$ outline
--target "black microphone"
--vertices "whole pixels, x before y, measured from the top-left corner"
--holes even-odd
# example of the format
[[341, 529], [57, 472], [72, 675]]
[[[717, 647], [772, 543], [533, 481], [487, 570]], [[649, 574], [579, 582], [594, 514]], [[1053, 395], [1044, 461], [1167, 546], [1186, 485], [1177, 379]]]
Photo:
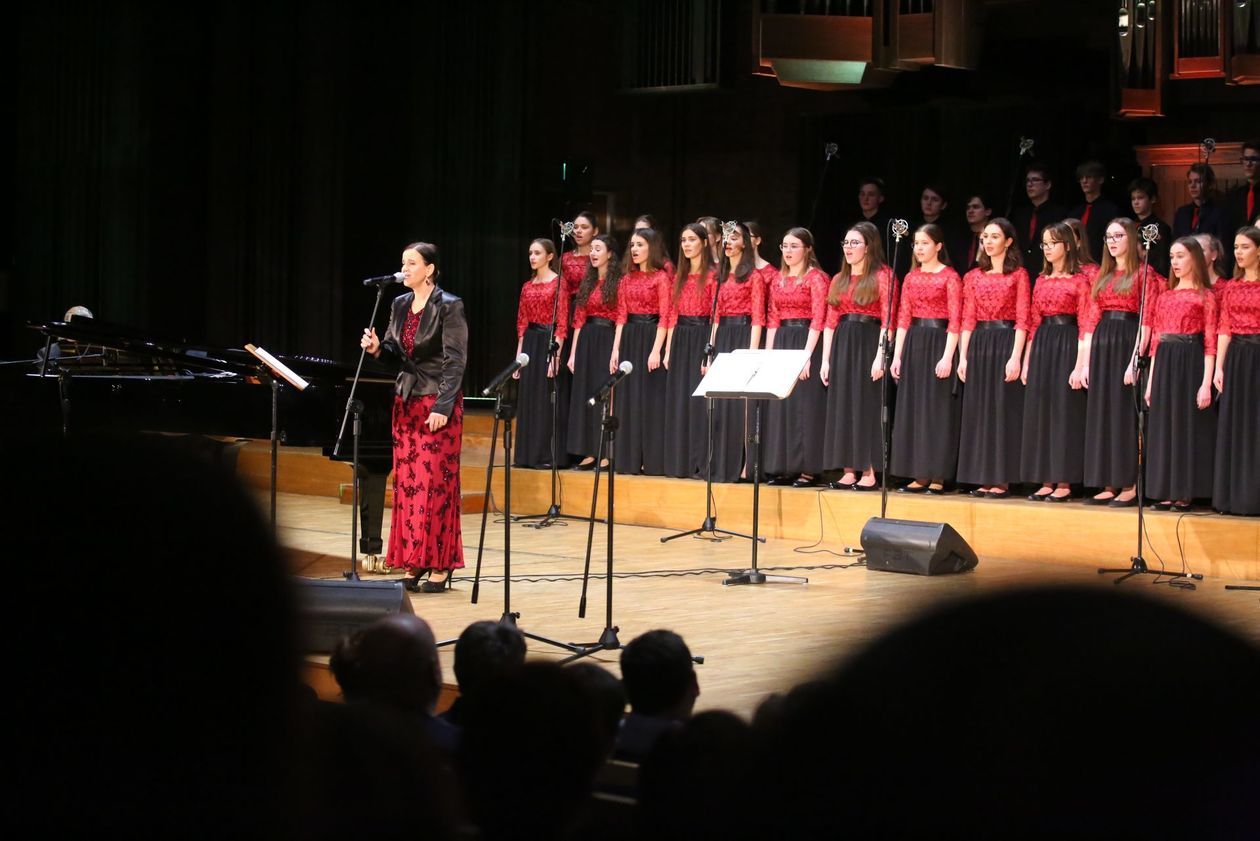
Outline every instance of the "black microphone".
[[381, 286], [396, 282], [402, 282], [405, 275], [401, 272], [397, 272], [392, 274], [368, 278], [363, 281], [363, 286]]
[[512, 363], [495, 376], [491, 382], [483, 391], [483, 396], [488, 396], [498, 391], [509, 378], [518, 371], [528, 365], [530, 360], [529, 356], [525, 353], [520, 353]]
[[619, 366], [617, 371], [610, 376], [608, 380], [603, 383], [593, 396], [589, 398], [588, 404], [594, 406], [605, 401], [615, 386], [623, 379], [633, 371], [633, 366], [631, 362], [627, 361], [623, 361]]

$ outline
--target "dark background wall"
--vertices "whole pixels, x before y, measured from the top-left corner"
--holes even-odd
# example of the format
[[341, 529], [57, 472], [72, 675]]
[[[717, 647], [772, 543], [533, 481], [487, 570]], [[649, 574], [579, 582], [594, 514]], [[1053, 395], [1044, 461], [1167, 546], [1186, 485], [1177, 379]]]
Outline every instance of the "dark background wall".
[[[392, 270], [405, 243], [422, 238], [441, 245], [444, 285], [467, 299], [473, 335], [468, 387], [484, 382], [512, 354], [516, 290], [524, 278], [526, 243], [587, 204], [590, 190], [613, 194], [622, 239], [636, 214], [652, 211], [670, 233], [701, 214], [757, 219], [767, 227], [764, 255], [775, 261], [779, 234], [791, 224], [807, 224], [817, 194], [814, 230], [825, 243], [836, 240], [854, 213], [857, 178], [869, 172], [886, 177], [892, 207], [912, 215], [923, 181], [941, 181], [959, 213], [967, 191], [985, 190], [1004, 199], [1011, 189], [1018, 137], [1031, 135], [1056, 174], [1056, 196], [1067, 205], [1080, 198], [1070, 175], [1079, 159], [1098, 155], [1110, 166], [1114, 199], [1137, 171], [1134, 144], [1240, 138], [1257, 132], [1256, 91], [1194, 82], [1169, 86], [1165, 119], [1126, 122], [1112, 119], [1111, 7], [1091, 0], [1013, 0], [989, 3], [981, 63], [976, 71], [932, 69], [903, 74], [890, 89], [825, 93], [789, 89], [751, 73], [750, 0], [727, 0], [723, 10], [721, 88], [673, 94], [627, 93], [620, 88], [621, 45], [652, 32], [623, 32], [624, 1], [425, 3], [221, 0], [188, 7], [128, 0], [98, 5], [59, 0], [7, 12], [2, 45], [11, 94], [2, 100], [8, 163], [0, 173], [0, 356], [28, 357], [38, 342], [23, 324], [59, 317], [70, 304], [86, 304], [102, 319], [216, 344], [258, 343], [281, 352], [352, 360], [373, 300], [358, 279]], [[823, 171], [823, 145], [837, 141], [841, 154]]]

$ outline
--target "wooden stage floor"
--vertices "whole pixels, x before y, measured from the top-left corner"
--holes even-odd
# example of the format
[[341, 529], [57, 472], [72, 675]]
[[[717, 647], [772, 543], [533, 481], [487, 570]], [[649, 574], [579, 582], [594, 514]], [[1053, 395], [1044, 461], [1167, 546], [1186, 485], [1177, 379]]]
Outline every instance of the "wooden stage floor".
[[[809, 577], [808, 585], [723, 586], [723, 570], [744, 568], [749, 560], [749, 541], [736, 538], [718, 544], [688, 537], [662, 545], [659, 537], [673, 533], [659, 528], [619, 524], [615, 532], [617, 572], [643, 575], [615, 579], [614, 618], [623, 645], [643, 631], [665, 627], [679, 632], [705, 663], [697, 667], [701, 689], [698, 709], [727, 709], [748, 717], [763, 698], [819, 673], [887, 629], [926, 608], [970, 595], [1049, 583], [1111, 588], [1114, 577], [1097, 576], [1090, 565], [1128, 566], [1128, 556], [1098, 556], [1089, 565], [1003, 559], [982, 554], [979, 568], [968, 574], [926, 577], [834, 568], [852, 560], [824, 552], [805, 554], [793, 550], [813, 540], [773, 536], [760, 552], [760, 567], [797, 567], [790, 573]], [[604, 580], [592, 578], [586, 619], [577, 618], [587, 525], [576, 520], [542, 530], [512, 526], [512, 607], [523, 630], [564, 641], [590, 641], [599, 638], [605, 619]], [[279, 534], [298, 576], [338, 579], [349, 563], [351, 508], [331, 497], [284, 493], [279, 495]], [[466, 568], [457, 575], [453, 593], [411, 595], [416, 613], [431, 622], [439, 639], [454, 637], [472, 621], [499, 618], [503, 611], [503, 527], [492, 514], [485, 541], [483, 576], [480, 604], [469, 604], [481, 516], [471, 513], [463, 518]], [[1191, 592], [1153, 584], [1153, 576], [1139, 576], [1119, 586], [1207, 615], [1260, 644], [1260, 592], [1226, 591], [1223, 585], [1256, 583], [1228, 577], [1210, 577]], [[530, 657], [560, 659], [562, 650], [530, 641]], [[591, 571], [603, 570], [603, 525], [598, 525]], [[602, 652], [590, 659], [617, 671], [617, 652]], [[444, 677], [453, 682], [451, 647], [442, 651]], [[841, 546], [829, 540], [824, 546], [837, 551]], [[364, 575], [364, 580], [385, 580], [384, 576]]]

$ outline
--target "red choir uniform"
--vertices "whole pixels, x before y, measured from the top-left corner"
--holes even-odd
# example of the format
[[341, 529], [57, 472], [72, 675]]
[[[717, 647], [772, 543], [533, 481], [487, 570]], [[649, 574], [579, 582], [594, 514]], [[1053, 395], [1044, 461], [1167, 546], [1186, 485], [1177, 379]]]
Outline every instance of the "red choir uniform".
[[903, 281], [898, 309], [897, 328], [907, 330], [901, 356], [897, 411], [893, 429], [890, 470], [893, 475], [943, 482], [953, 479], [957, 461], [961, 408], [956, 379], [956, 356], [951, 362], [951, 375], [943, 380], [936, 376], [935, 368], [944, 354], [949, 334], [959, 334], [961, 329], [963, 283], [956, 271], [948, 267], [934, 274], [912, 269]]
[[[647, 273], [636, 269], [621, 277], [618, 295], [618, 324], [623, 325], [618, 362], [630, 361], [634, 371], [617, 386], [614, 403], [615, 413], [620, 420], [615, 449], [617, 473], [662, 475], [664, 466], [664, 411], [667, 370], [662, 366], [653, 371], [648, 371], [648, 362], [658, 329], [666, 329], [670, 313], [671, 277], [662, 269]], [[664, 342], [659, 353], [664, 358]]]
[[897, 307], [895, 278], [890, 267], [884, 266], [877, 273], [875, 298], [865, 303], [857, 303], [852, 296], [860, 278], [850, 277], [847, 286], [840, 291], [838, 304], [828, 304], [824, 327], [831, 340], [829, 344], [829, 382], [827, 386], [823, 449], [824, 466], [828, 471], [853, 467], [860, 471], [882, 464], [883, 438], [880, 415], [882, 382], [871, 378], [872, 365], [881, 352], [880, 339], [882, 332], [893, 327]]
[[1215, 296], [1209, 291], [1175, 289], [1162, 291], [1154, 311], [1152, 325], [1152, 362], [1147, 463], [1147, 497], [1156, 500], [1188, 500], [1212, 496], [1217, 430], [1216, 406], [1211, 403], [1204, 409], [1197, 408], [1196, 398], [1202, 384], [1207, 357], [1214, 364], [1217, 347], [1218, 308]]
[[1219, 278], [1216, 282], [1211, 285], [1211, 290], [1217, 300], [1218, 312], [1218, 317], [1222, 310], [1224, 298], [1227, 289], [1237, 282], [1235, 278]]
[[[1098, 288], [1098, 281], [1092, 283], [1084, 332], [1092, 334], [1085, 424], [1084, 485], [1093, 488], [1111, 487], [1121, 489], [1134, 485], [1137, 473], [1137, 445], [1133, 385], [1124, 384], [1124, 375], [1133, 360], [1139, 329], [1139, 311], [1143, 286], [1146, 296], [1143, 326], [1149, 327], [1160, 293], [1167, 288], [1167, 280], [1153, 269], [1140, 267], [1131, 279], [1120, 278], [1113, 274]], [[1145, 284], [1138, 282], [1145, 270]]]
[[516, 323], [518, 339], [530, 362], [520, 373], [517, 406], [518, 424], [513, 464], [524, 467], [549, 467], [552, 461], [552, 437], [555, 432], [555, 455], [562, 465], [566, 457], [566, 440], [567, 424], [554, 423], [550, 391], [555, 386], [557, 405], [568, 406], [567, 381], [547, 376], [549, 359], [548, 342], [551, 337], [553, 312], [556, 314], [555, 341], [563, 346], [567, 333], [569, 299], [567, 287], [558, 276], [546, 282], [526, 281], [521, 290]]
[[1082, 264], [1079, 269], [1079, 273], [1091, 286], [1097, 277], [1101, 269], [1100, 265], [1096, 263], [1089, 263], [1087, 264]]
[[571, 398], [568, 405], [567, 444], [569, 452], [585, 456], [595, 456], [600, 442], [602, 407], [593, 407], [587, 402], [611, 372], [611, 356], [618, 313], [617, 300], [605, 301], [604, 281], [598, 281], [585, 302], [575, 303], [571, 334], [575, 345], [571, 353], [574, 360], [571, 385]]
[[1020, 481], [1021, 445], [1025, 388], [1017, 377], [1007, 382], [1006, 367], [1016, 343], [1016, 331], [1028, 331], [1032, 283], [1023, 267], [1009, 273], [990, 273], [977, 267], [966, 274], [963, 284], [962, 330], [971, 335], [968, 344], [966, 381], [963, 394], [957, 481], [982, 486], [1005, 485]]
[[[786, 400], [770, 400], [763, 410], [765, 414], [762, 454], [763, 472], [779, 477], [779, 482], [786, 484], [803, 473], [816, 477], [823, 471], [822, 446], [826, 407], [825, 390], [819, 377], [821, 358], [820, 336], [809, 363], [809, 378], [799, 382]], [[767, 287], [767, 328], [775, 331], [773, 349], [805, 349], [811, 331], [820, 334], [825, 325], [826, 300], [829, 278], [820, 269], [810, 268], [799, 278], [784, 277], [776, 272]]]
[[717, 284], [714, 270], [709, 270], [703, 276], [690, 273], [677, 300], [672, 298], [666, 326], [672, 330], [666, 385], [664, 464], [665, 475], [681, 478], [696, 478], [704, 475], [708, 451], [708, 430], [706, 400], [692, 396], [701, 378], [704, 350], [709, 338], [711, 316]]
[[1260, 282], [1234, 279], [1222, 297], [1218, 322], [1218, 335], [1230, 337], [1224, 360], [1223, 382], [1218, 407], [1218, 430], [1213, 487], [1213, 507], [1226, 513], [1260, 516], [1260, 422], [1260, 331]]
[[571, 304], [576, 298], [577, 293], [583, 279], [590, 266], [590, 259], [588, 255], [579, 255], [574, 251], [564, 252], [561, 258], [561, 276], [564, 280]]
[[1071, 389], [1069, 379], [1076, 366], [1078, 343], [1084, 336], [1089, 311], [1090, 284], [1080, 273], [1067, 277], [1040, 276], [1035, 283], [1030, 308], [1028, 365], [1022, 438], [1021, 472], [1023, 481], [1041, 483], [1081, 483], [1084, 472], [1083, 454], [1086, 404], [1086, 389]]
[[[737, 280], [732, 272], [718, 287], [717, 327], [714, 343], [716, 355], [750, 347], [752, 327], [765, 327], [766, 289], [768, 276], [778, 277], [771, 266], [759, 269], [754, 267], [743, 280]], [[747, 457], [747, 415], [745, 401], [720, 399], [713, 402], [714, 421], [713, 480], [721, 482], [736, 482], [744, 469]]]

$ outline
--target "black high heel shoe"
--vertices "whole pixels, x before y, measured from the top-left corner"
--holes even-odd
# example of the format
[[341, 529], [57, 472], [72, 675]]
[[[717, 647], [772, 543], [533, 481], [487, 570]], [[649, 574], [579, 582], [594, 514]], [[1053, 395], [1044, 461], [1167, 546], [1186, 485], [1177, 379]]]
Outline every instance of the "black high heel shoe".
[[441, 593], [451, 588], [453, 576], [449, 571], [447, 575], [442, 581], [425, 580], [414, 592], [429, 593]]
[[415, 593], [422, 592], [422, 581], [430, 575], [431, 570], [427, 569], [423, 569], [416, 572], [410, 577], [403, 580], [404, 587], [407, 591]]

